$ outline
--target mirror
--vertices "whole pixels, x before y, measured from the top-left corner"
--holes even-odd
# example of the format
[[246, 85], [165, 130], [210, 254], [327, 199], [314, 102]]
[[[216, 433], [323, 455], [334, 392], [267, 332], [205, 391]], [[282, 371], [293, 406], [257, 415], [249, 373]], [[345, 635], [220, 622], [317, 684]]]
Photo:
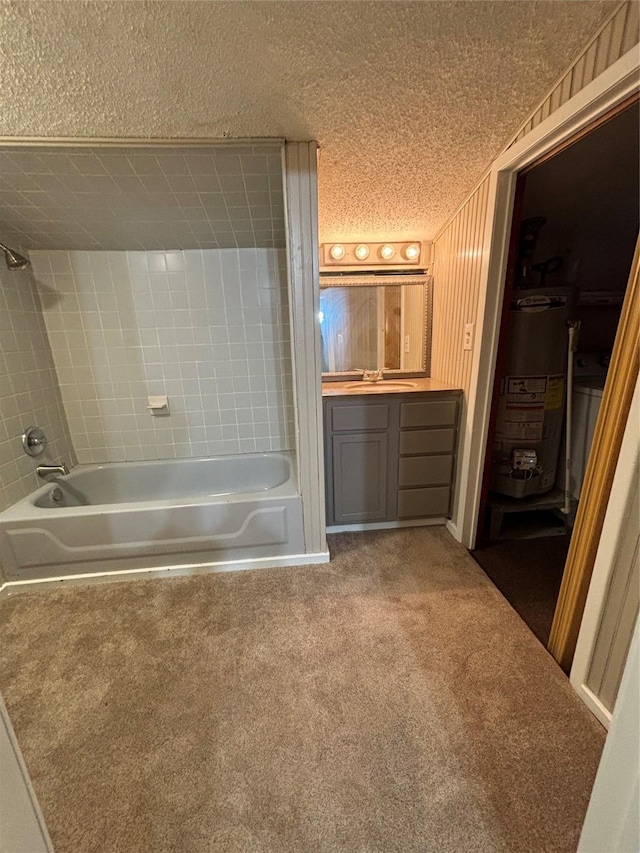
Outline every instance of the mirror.
[[358, 369], [372, 370], [384, 367], [395, 373], [418, 375], [427, 375], [429, 367], [431, 302], [430, 281], [426, 276], [373, 276], [369, 273], [364, 280], [354, 276], [320, 276], [320, 323], [323, 378], [345, 378]]

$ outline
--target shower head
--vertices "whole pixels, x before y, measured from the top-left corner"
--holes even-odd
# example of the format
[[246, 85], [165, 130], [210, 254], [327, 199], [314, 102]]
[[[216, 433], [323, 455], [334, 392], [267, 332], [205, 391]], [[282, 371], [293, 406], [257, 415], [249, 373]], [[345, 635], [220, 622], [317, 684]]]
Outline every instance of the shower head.
[[21, 270], [26, 268], [30, 264], [29, 260], [17, 252], [0, 243], [0, 248], [5, 254], [6, 265], [9, 270]]

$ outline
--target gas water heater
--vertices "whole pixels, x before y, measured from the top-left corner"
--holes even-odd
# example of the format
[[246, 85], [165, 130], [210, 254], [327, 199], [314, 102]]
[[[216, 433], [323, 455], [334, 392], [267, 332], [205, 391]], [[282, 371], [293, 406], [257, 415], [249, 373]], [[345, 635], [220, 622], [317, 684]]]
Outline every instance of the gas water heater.
[[509, 340], [505, 369], [500, 381], [496, 431], [492, 462], [491, 490], [518, 498], [545, 492], [554, 487], [564, 418], [565, 386], [567, 359], [567, 326], [570, 316], [570, 289], [561, 287], [529, 287], [525, 289], [515, 289], [510, 307]]

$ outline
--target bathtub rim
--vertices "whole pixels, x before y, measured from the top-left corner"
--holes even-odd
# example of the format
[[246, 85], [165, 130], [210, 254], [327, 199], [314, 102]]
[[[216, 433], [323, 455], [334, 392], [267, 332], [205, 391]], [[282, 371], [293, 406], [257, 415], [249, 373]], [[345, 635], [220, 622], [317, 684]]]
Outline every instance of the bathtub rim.
[[55, 485], [58, 478], [53, 478], [0, 513], [0, 523], [104, 514], [134, 513], [152, 509], [167, 509], [181, 507], [243, 502], [252, 499], [263, 501], [275, 500], [284, 497], [300, 496], [297, 481], [296, 457], [293, 451], [270, 451], [214, 457], [189, 457], [185, 459], [141, 460], [125, 462], [77, 464], [61, 481], [73, 484], [73, 474], [134, 465], [145, 467], [168, 463], [172, 465], [187, 462], [204, 462], [219, 459], [246, 459], [278, 456], [286, 460], [289, 468], [289, 478], [277, 486], [257, 490], [208, 495], [123, 502], [54, 507], [50, 506], [37, 506], [35, 502], [45, 495]]

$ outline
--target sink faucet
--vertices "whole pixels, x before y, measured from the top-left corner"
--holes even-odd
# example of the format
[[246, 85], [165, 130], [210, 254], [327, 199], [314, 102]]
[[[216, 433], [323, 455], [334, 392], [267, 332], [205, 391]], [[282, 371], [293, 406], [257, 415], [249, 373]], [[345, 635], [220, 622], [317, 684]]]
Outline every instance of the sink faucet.
[[362, 376], [362, 381], [367, 382], [377, 382], [383, 380], [385, 371], [390, 368], [383, 367], [378, 369], [366, 369], [354, 368], [354, 371], [360, 373]]
[[48, 477], [49, 475], [56, 474], [63, 476], [69, 474], [69, 468], [63, 463], [59, 465], [41, 465], [37, 467], [36, 472], [39, 477], [44, 478]]

